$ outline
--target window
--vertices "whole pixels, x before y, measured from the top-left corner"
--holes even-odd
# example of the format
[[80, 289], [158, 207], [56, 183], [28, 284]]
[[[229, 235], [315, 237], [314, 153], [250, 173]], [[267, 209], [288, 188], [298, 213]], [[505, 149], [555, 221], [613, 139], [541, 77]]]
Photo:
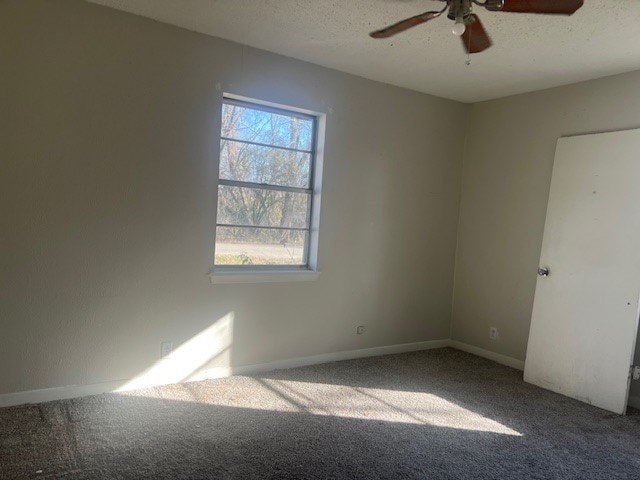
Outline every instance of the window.
[[318, 201], [313, 197], [318, 193], [319, 181], [316, 177], [316, 142], [318, 127], [318, 117], [312, 114], [225, 97], [223, 101], [221, 134], [214, 272], [243, 272], [259, 270], [277, 271], [286, 270], [315, 270], [315, 254], [317, 233]]

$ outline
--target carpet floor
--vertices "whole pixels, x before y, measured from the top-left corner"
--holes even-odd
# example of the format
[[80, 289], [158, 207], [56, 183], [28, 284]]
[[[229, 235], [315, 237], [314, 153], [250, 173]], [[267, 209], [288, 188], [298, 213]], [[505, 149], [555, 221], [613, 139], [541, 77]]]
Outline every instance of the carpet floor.
[[624, 418], [524, 383], [521, 372], [448, 348], [436, 350], [347, 361], [264, 374], [165, 386], [157, 388], [0, 409], [0, 478], [129, 479], [572, 479], [640, 479], [640, 412], [631, 410]]

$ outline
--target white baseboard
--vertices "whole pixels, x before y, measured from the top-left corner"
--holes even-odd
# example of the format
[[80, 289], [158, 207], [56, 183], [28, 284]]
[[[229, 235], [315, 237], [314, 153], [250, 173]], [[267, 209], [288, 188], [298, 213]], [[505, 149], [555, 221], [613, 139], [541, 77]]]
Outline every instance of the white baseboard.
[[447, 339], [437, 340], [400, 344], [347, 351], [303, 357], [257, 365], [248, 366], [251, 370], [247, 373], [258, 373], [266, 371], [291, 368], [338, 361], [410, 352], [447, 347], [451, 342]]
[[[444, 339], [393, 345], [307, 356], [266, 363], [229, 367], [219, 367], [203, 370], [188, 381], [196, 381], [226, 377], [233, 375], [245, 375], [263, 373], [268, 371], [299, 367], [345, 360], [441, 348], [449, 346], [520, 370], [524, 370], [524, 362], [516, 359], [457, 341]], [[0, 407], [12, 406], [24, 404], [36, 403], [94, 395], [110, 392], [127, 390], [125, 386], [130, 380], [124, 380], [85, 385], [74, 385], [4, 394], [0, 394]], [[640, 409], [640, 398], [630, 397], [629, 404]]]
[[497, 363], [511, 367], [520, 370], [524, 370], [524, 361], [477, 347], [472, 345], [453, 340], [448, 344], [453, 348], [467, 352], [493, 361]]
[[628, 399], [628, 406], [630, 406], [637, 409], [640, 409], [640, 397], [633, 396], [629, 396]]
[[0, 407], [4, 407], [25, 404], [40, 403], [45, 402], [100, 394], [115, 391], [127, 381], [116, 381], [95, 384], [83, 385], [73, 385], [61, 387], [57, 387], [18, 392], [14, 393], [0, 394]]
[[[239, 375], [255, 374], [275, 370], [306, 366], [345, 360], [401, 353], [447, 347], [451, 342], [447, 339], [427, 341], [376, 347], [347, 351], [336, 352], [305, 357], [301, 357], [267, 363], [232, 367], [220, 367], [208, 369], [200, 372], [188, 381], [197, 381]], [[126, 390], [123, 386], [127, 384], [129, 380], [125, 380], [86, 385], [74, 385], [4, 394], [0, 394], [0, 407], [12, 406], [31, 403], [40, 403], [44, 402]]]
[[[269, 371], [313, 365], [346, 360], [448, 347], [454, 348], [520, 370], [524, 370], [524, 361], [500, 354], [458, 341], [446, 339], [409, 343], [330, 353], [284, 360], [266, 363], [231, 367], [217, 367], [202, 371], [187, 381], [196, 381], [226, 377], [233, 375], [246, 375], [263, 373]], [[85, 385], [75, 385], [18, 392], [14, 393], [0, 394], [0, 407], [39, 403], [56, 400], [67, 399], [118, 391], [124, 391], [129, 380], [124, 380]], [[628, 405], [635, 408], [640, 409], [640, 397], [629, 396]]]

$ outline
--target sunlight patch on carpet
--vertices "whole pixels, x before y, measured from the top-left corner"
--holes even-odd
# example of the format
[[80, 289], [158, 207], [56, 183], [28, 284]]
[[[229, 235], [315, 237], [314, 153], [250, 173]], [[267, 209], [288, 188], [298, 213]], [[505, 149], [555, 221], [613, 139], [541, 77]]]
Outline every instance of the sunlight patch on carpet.
[[516, 436], [522, 436], [520, 433], [496, 421], [434, 394], [423, 392], [394, 390], [331, 384], [246, 377], [235, 377], [234, 388], [225, 388], [230, 384], [215, 382], [199, 382], [177, 385], [170, 389], [163, 389], [162, 398], [235, 408], [297, 413], [355, 419], [413, 424]]

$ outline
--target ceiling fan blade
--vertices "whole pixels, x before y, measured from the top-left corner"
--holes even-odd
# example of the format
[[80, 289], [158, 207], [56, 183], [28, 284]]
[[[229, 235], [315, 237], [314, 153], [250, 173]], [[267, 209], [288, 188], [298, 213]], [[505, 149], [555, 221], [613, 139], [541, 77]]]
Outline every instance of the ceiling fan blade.
[[556, 14], [571, 15], [583, 6], [585, 0], [495, 0], [487, 2], [486, 6], [488, 10], [519, 13]]
[[470, 54], [481, 52], [489, 48], [492, 44], [492, 42], [481, 23], [477, 15], [471, 14], [464, 32], [461, 37], [464, 48]]
[[370, 36], [374, 38], [387, 38], [421, 24], [439, 16], [441, 12], [430, 11], [422, 14], [411, 17], [379, 30], [370, 33]]

